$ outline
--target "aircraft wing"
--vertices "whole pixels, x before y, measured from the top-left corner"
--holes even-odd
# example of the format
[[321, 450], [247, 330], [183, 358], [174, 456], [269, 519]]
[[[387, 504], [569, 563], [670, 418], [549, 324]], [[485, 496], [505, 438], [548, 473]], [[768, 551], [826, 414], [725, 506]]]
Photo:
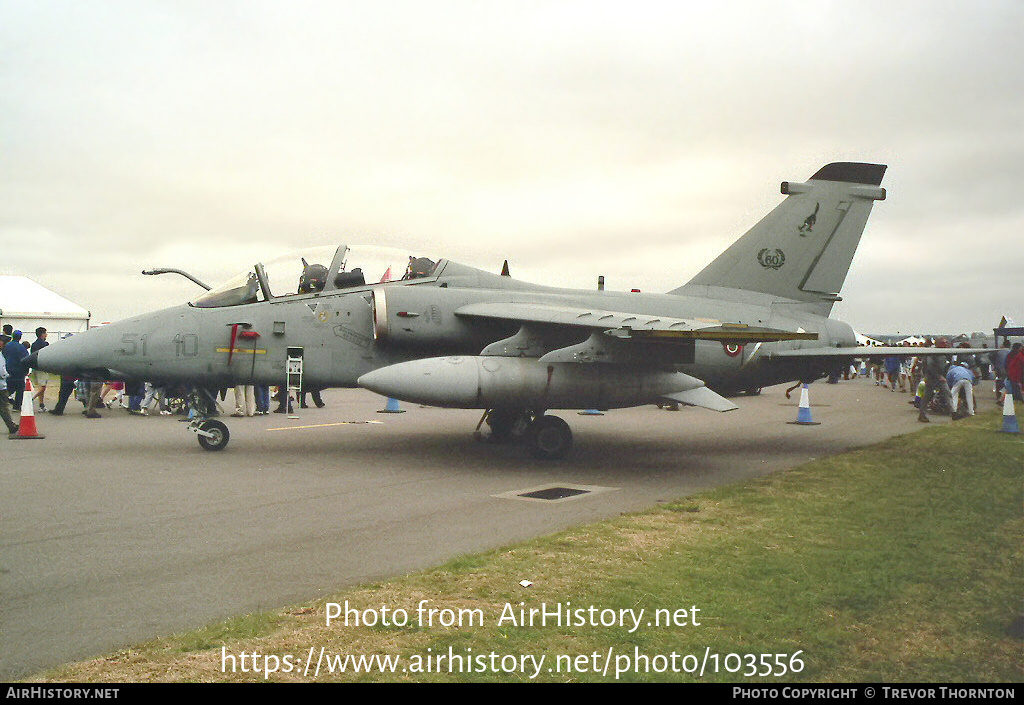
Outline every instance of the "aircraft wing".
[[622, 339], [644, 339], [665, 341], [678, 340], [708, 340], [741, 344], [795, 340], [817, 340], [817, 333], [764, 328], [710, 319], [685, 319], [594, 309], [578, 308], [541, 304], [506, 302], [493, 302], [466, 305], [456, 310], [455, 315], [466, 318], [482, 318], [512, 321], [524, 324], [538, 324], [584, 328], [602, 331], [607, 335]]
[[850, 358], [878, 357], [889, 356], [919, 356], [942, 355], [948, 356], [968, 354], [982, 354], [995, 352], [993, 348], [947, 348], [925, 347], [885, 346], [859, 346], [855, 347], [821, 347], [767, 352], [764, 356], [772, 358], [796, 358], [819, 357]]

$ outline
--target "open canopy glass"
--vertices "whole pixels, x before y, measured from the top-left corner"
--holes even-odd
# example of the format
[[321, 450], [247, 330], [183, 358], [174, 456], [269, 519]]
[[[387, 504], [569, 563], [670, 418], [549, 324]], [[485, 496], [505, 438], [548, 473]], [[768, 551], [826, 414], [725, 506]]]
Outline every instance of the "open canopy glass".
[[362, 287], [389, 281], [431, 277], [437, 268], [437, 261], [412, 255], [397, 249], [373, 246], [336, 247], [316, 247], [291, 253], [257, 264], [233, 277], [191, 302], [193, 306], [207, 308], [243, 305], [283, 297]]

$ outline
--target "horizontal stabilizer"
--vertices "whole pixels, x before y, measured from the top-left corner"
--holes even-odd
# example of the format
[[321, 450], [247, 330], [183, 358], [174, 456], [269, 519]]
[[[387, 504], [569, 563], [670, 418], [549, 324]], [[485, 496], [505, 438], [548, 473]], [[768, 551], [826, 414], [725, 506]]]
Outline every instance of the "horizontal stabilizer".
[[693, 389], [664, 395], [665, 399], [682, 403], [686, 405], [701, 407], [721, 412], [736, 410], [740, 407], [705, 386], [701, 386]]

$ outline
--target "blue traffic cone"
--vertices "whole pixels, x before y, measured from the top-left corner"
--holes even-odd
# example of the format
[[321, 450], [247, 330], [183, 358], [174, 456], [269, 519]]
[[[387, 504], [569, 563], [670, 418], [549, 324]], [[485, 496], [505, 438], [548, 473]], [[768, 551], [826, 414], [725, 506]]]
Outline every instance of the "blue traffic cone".
[[404, 413], [404, 410], [400, 409], [398, 400], [393, 398], [388, 398], [384, 409], [378, 411], [377, 413]]
[[1006, 392], [1003, 404], [1003, 419], [1001, 432], [1014, 433], [1021, 433], [1015, 413], [1015, 408], [1012, 394]]
[[791, 425], [820, 425], [819, 423], [813, 422], [810, 409], [808, 387], [806, 383], [802, 385], [797, 418], [796, 422], [787, 422]]

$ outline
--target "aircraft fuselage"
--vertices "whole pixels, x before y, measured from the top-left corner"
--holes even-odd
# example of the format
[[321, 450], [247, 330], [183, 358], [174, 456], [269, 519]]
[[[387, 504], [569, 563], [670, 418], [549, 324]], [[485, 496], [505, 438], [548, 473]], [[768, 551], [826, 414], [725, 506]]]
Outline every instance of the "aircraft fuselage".
[[[762, 296], [736, 291], [733, 300], [674, 295], [555, 289], [524, 284], [524, 289], [437, 286], [437, 282], [421, 283], [392, 282], [346, 291], [299, 295], [225, 308], [199, 308], [186, 304], [107, 325], [50, 346], [39, 363], [50, 370], [103, 377], [222, 386], [256, 383], [283, 385], [288, 348], [303, 348], [303, 382], [310, 387], [355, 387], [360, 376], [379, 368], [417, 358], [447, 355], [478, 355], [485, 346], [515, 334], [519, 326], [506, 320], [469, 324], [453, 312], [464, 306], [481, 302], [535, 303], [545, 305], [631, 312], [639, 315], [710, 319], [818, 334], [816, 345], [847, 346], [855, 344], [853, 330], [841, 321], [794, 310], [791, 304], [755, 301]], [[740, 346], [697, 340], [685, 360], [671, 365], [674, 369], [704, 380], [712, 389], [737, 390], [760, 387], [801, 378], [816, 378], [827, 370], [807, 368], [807, 363], [769, 361], [769, 350], [801, 347], [801, 341]], [[560, 327], [551, 331], [554, 346], [570, 346], [588, 339], [590, 330]]]

